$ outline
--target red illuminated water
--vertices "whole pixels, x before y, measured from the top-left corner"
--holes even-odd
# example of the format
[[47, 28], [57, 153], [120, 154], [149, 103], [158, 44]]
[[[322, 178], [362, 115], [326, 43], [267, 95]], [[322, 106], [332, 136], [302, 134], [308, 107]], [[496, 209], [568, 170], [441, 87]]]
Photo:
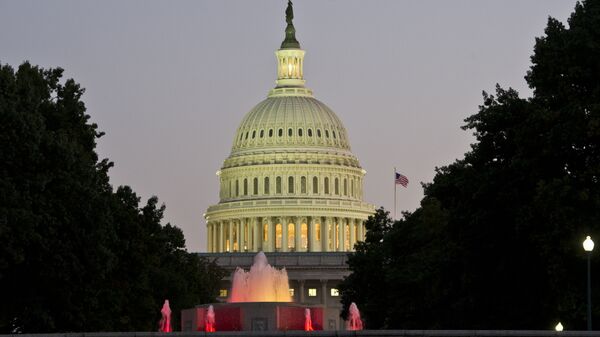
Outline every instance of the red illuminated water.
[[288, 276], [285, 268], [278, 270], [269, 265], [266, 257], [263, 252], [259, 252], [254, 258], [254, 262], [249, 271], [247, 272], [241, 268], [237, 268], [233, 275], [231, 295], [227, 302], [233, 303], [240, 302], [291, 302], [291, 297], [289, 291], [289, 285]]

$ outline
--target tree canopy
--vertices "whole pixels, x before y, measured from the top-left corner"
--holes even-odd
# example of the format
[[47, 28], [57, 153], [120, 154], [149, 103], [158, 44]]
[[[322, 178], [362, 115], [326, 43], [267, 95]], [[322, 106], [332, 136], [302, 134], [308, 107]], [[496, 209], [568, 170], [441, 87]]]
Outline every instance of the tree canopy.
[[[419, 208], [393, 223], [380, 209], [366, 226], [386, 228], [381, 238], [360, 243], [349, 261], [352, 274], [342, 283], [343, 302], [355, 301], [365, 316], [367, 326], [373, 328], [550, 329], [560, 320], [567, 329], [584, 329], [586, 308], [586, 263], [582, 243], [586, 235], [600, 239], [600, 0], [588, 0], [577, 4], [568, 21], [569, 28], [550, 17], [544, 36], [536, 39], [531, 67], [525, 78], [534, 92], [531, 98], [521, 98], [515, 90], [497, 87], [495, 95], [484, 93], [479, 112], [466, 119], [464, 129], [473, 131], [477, 140], [464, 158], [437, 169], [433, 182], [424, 185], [424, 197]], [[595, 282], [592, 289], [594, 318], [600, 315], [600, 282]], [[600, 269], [600, 260], [594, 252], [592, 271]]]
[[204, 302], [214, 301], [223, 272], [214, 264], [186, 251], [183, 233], [176, 226], [161, 224], [165, 208], [155, 196], [140, 206], [140, 198], [127, 186], [118, 187], [115, 192], [109, 182], [108, 171], [113, 164], [106, 159], [99, 160], [95, 150], [97, 139], [102, 136], [96, 124], [90, 123], [82, 97], [84, 91], [72, 78], [61, 83], [62, 69], [42, 69], [25, 62], [16, 71], [8, 65], [0, 65], [0, 243], [0, 289], [2, 301], [0, 308], [0, 333], [23, 332], [156, 330], [163, 300], [169, 298], [176, 319], [180, 309]]

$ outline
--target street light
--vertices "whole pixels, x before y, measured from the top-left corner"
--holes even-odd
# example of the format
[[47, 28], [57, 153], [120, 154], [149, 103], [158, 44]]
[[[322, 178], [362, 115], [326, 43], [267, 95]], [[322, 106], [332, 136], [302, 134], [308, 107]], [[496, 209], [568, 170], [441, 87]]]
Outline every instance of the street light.
[[564, 328], [561, 322], [557, 322], [559, 323], [555, 326], [555, 330], [558, 332], [559, 332], [563, 331], [563, 327]]
[[591, 299], [591, 253], [594, 247], [594, 243], [588, 235], [583, 243], [583, 247], [587, 254], [587, 303], [588, 301], [587, 310], [587, 323], [588, 331], [592, 331]]

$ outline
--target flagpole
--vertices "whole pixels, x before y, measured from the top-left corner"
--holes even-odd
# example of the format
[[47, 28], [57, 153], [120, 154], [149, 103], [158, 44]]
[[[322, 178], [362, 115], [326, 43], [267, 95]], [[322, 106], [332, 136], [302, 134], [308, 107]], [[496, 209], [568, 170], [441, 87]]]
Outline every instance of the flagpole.
[[395, 222], [396, 218], [396, 194], [397, 190], [396, 177], [396, 167], [394, 167], [394, 213], [393, 211], [394, 217], [393, 219]]

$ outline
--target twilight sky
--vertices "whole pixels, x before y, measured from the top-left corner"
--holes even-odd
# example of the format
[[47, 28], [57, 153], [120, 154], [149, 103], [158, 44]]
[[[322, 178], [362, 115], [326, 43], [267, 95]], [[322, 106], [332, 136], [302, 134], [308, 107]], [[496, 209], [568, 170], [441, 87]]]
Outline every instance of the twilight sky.
[[[116, 164], [110, 173], [113, 186], [130, 185], [144, 201], [154, 194], [167, 205], [166, 220], [184, 229], [189, 251], [206, 250], [204, 210], [218, 201], [218, 179], [215, 174], [230, 150], [235, 132], [245, 113], [266, 97], [276, 78], [275, 52], [284, 37], [285, 0], [235, 1], [58, 1], [0, 0], [0, 62], [17, 66], [25, 60], [44, 67], [63, 67], [67, 78], [73, 78], [87, 89], [83, 99], [92, 118], [106, 134], [98, 143], [99, 157], [107, 157]], [[542, 35], [549, 15], [565, 22], [574, 7], [575, 0], [513, 0], [337, 1], [296, 0], [294, 8], [297, 37], [305, 51], [305, 77], [307, 86], [342, 119], [350, 137], [352, 149], [366, 171], [365, 200], [393, 210], [393, 166], [410, 179], [408, 188], [397, 188], [398, 211], [416, 209], [423, 195], [420, 182], [431, 182], [435, 166], [444, 166], [463, 156], [473, 139], [470, 132], [461, 130], [464, 118], [477, 112], [482, 90], [493, 92], [496, 83], [517, 89], [523, 97], [531, 94], [523, 78], [529, 66], [535, 37]]]

